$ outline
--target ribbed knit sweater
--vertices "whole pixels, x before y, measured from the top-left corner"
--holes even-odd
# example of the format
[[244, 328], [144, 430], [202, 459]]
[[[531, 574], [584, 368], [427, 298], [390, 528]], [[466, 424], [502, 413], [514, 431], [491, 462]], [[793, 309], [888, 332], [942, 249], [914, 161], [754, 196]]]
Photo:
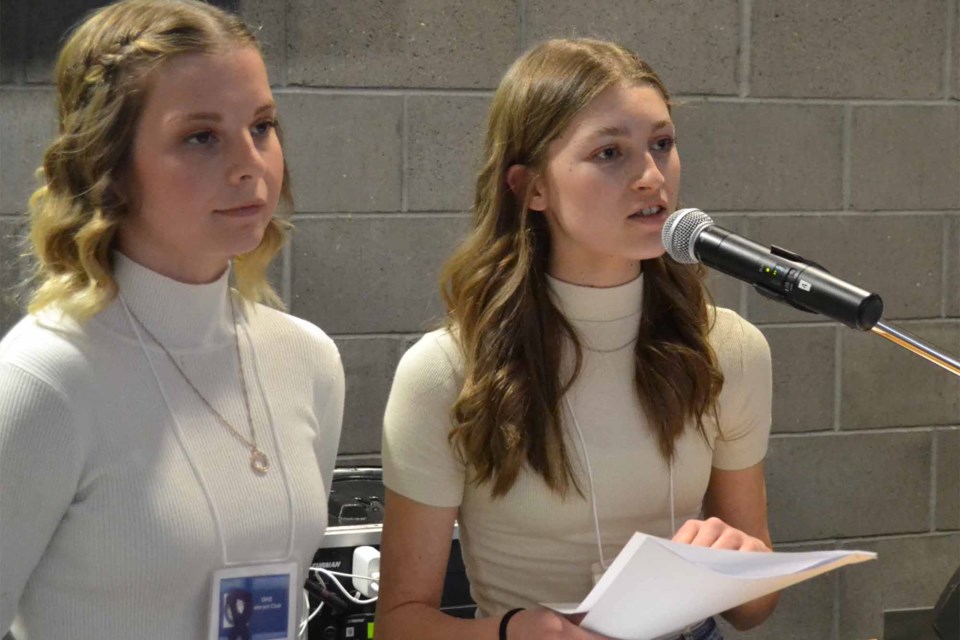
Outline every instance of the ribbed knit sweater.
[[[82, 325], [52, 311], [22, 319], [0, 343], [0, 636], [12, 625], [19, 640], [108, 640], [134, 638], [206, 639], [212, 573], [225, 564], [212, 511], [218, 512], [229, 562], [255, 563], [284, 560], [292, 536], [291, 560], [299, 564], [302, 579], [327, 525], [326, 505], [342, 421], [345, 377], [335, 344], [312, 324], [260, 305], [246, 304], [228, 288], [228, 274], [205, 286], [174, 282], [116, 253], [115, 276], [128, 307], [171, 352], [203, 396], [241, 433], [249, 437], [229, 299], [237, 300], [240, 345], [257, 444], [272, 462], [269, 472], [260, 478], [251, 471], [249, 450], [218, 421], [157, 345], [143, 335], [156, 377], [119, 300]], [[289, 511], [287, 486], [292, 497], [292, 519]]]
[[[671, 538], [670, 472], [635, 392], [634, 346], [640, 322], [643, 277], [621, 286], [602, 289], [581, 287], [550, 279], [552, 297], [578, 332], [585, 351], [581, 373], [568, 394], [573, 414], [562, 404], [562, 418], [573, 467], [585, 497], [573, 494], [563, 500], [551, 491], [540, 477], [524, 467], [512, 488], [503, 498], [492, 499], [489, 485], [475, 486], [470, 467], [462, 462], [447, 438], [451, 428], [450, 412], [463, 383], [463, 359], [455, 338], [446, 330], [429, 333], [406, 353], [398, 368], [386, 410], [383, 440], [384, 482], [391, 490], [421, 503], [439, 507], [457, 507], [461, 542], [472, 594], [483, 615], [498, 615], [514, 607], [530, 607], [542, 602], [561, 603], [579, 602], [592, 588], [593, 564], [600, 560], [589, 497], [586, 459], [573, 423], [574, 415], [582, 433], [594, 483], [605, 560], [609, 564], [635, 531]], [[707, 419], [707, 438], [702, 437], [691, 424], [676, 444], [677, 454], [673, 470], [676, 525], [698, 516], [712, 468], [742, 469], [760, 462], [766, 453], [771, 419], [771, 377], [769, 348], [761, 332], [730, 310], [716, 309], [715, 323], [709, 337], [726, 380], [719, 401], [719, 426]]]

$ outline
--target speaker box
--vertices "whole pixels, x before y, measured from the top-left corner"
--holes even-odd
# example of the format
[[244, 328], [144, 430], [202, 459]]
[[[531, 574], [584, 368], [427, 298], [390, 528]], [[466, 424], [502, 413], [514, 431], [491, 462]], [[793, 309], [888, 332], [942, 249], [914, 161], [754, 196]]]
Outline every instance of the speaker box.
[[960, 566], [952, 576], [934, 608], [934, 619], [933, 626], [940, 640], [960, 640]]

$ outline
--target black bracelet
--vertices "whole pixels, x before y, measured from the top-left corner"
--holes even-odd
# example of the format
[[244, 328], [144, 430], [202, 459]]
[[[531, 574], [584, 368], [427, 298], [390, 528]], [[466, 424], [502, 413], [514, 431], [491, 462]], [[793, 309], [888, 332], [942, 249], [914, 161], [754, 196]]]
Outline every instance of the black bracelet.
[[507, 640], [507, 626], [511, 618], [518, 613], [524, 610], [523, 608], [515, 608], [505, 613], [501, 619], [499, 627], [499, 640]]

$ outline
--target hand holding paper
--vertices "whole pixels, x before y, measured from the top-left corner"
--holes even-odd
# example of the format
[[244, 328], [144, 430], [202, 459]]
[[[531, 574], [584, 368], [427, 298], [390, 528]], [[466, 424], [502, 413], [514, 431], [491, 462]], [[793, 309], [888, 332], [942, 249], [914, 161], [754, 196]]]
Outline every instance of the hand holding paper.
[[543, 605], [564, 614], [585, 613], [581, 627], [621, 640], [653, 640], [710, 616], [842, 566], [876, 559], [876, 553], [857, 551], [782, 552], [760, 553], [720, 550], [677, 543], [636, 532], [596, 585], [579, 605], [549, 604]]

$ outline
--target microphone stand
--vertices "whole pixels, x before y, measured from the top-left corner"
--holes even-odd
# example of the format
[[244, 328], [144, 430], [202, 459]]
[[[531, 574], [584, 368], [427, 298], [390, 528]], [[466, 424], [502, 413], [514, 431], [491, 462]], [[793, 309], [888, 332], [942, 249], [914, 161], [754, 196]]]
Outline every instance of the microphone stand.
[[893, 326], [878, 322], [870, 330], [870, 331], [898, 345], [951, 372], [960, 377], [960, 361], [956, 357], [921, 339]]

